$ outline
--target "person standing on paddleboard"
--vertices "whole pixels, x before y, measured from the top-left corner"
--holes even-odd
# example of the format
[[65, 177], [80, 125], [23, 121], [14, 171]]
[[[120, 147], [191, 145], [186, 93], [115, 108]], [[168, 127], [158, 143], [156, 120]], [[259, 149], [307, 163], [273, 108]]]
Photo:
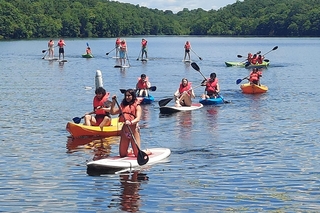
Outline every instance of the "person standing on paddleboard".
[[[111, 125], [110, 104], [108, 99], [110, 95], [109, 91], [108, 94], [105, 89], [102, 87], [98, 87], [95, 91], [95, 96], [93, 100], [93, 111], [89, 113], [86, 113], [84, 117], [84, 125], [91, 126], [99, 126], [102, 132], [104, 126], [109, 126]], [[93, 117], [92, 114], [96, 114]]]
[[149, 58], [147, 56], [147, 39], [146, 41], [143, 37], [141, 44], [142, 47], [141, 52], [141, 58], [142, 60], [145, 53], [145, 59]]
[[140, 78], [138, 78], [138, 83], [137, 81], [136, 87], [137, 93], [139, 97], [144, 97], [148, 96], [148, 90], [151, 86], [151, 84], [148, 80], [148, 78], [145, 74], [141, 74]]
[[188, 59], [190, 62], [191, 58], [190, 57], [191, 43], [188, 41], [187, 40], [184, 46], [185, 52], [184, 58], [184, 62], [186, 60], [186, 56], [188, 55]]
[[220, 87], [218, 82], [218, 78], [216, 77], [216, 73], [211, 73], [210, 76], [211, 77], [207, 79], [202, 81], [201, 85], [204, 86], [206, 86], [205, 90], [206, 94], [202, 94], [201, 98], [204, 99], [215, 98], [217, 97], [219, 92], [220, 92]]
[[62, 55], [64, 60], [64, 46], [66, 46], [66, 45], [63, 39], [60, 39], [57, 46], [59, 47], [59, 61], [61, 57], [61, 53]]
[[115, 56], [116, 58], [119, 57], [120, 46], [121, 44], [121, 39], [118, 37], [116, 40], [115, 45], [116, 55]]
[[193, 89], [191, 85], [191, 82], [187, 81], [189, 80], [185, 78], [183, 78], [178, 89], [177, 90], [174, 95], [175, 101], [176, 102], [175, 106], [179, 107], [184, 106], [191, 106], [192, 104], [192, 98], [195, 98], [195, 95]]
[[125, 66], [126, 65], [126, 61], [127, 47], [126, 41], [124, 39], [121, 41], [120, 48], [120, 53], [119, 51], [120, 59], [120, 64], [121, 66]]
[[54, 41], [52, 39], [48, 42], [48, 46], [49, 56], [48, 57], [53, 59], [54, 57]]
[[[132, 89], [128, 89], [124, 94], [124, 98], [121, 103], [120, 106], [121, 109], [115, 107], [116, 102], [116, 98], [115, 94], [112, 98], [111, 110], [110, 111], [111, 115], [120, 114], [119, 122], [124, 122], [120, 135], [119, 153], [120, 157], [125, 157], [132, 154], [132, 152], [129, 148], [130, 143], [133, 150], [133, 154], [138, 157], [138, 152], [137, 145], [140, 149], [140, 133], [138, 124], [141, 118], [142, 110], [138, 100], [137, 99], [135, 91]], [[131, 133], [132, 131], [135, 142], [132, 137]], [[131, 131], [128, 129], [130, 127]]]

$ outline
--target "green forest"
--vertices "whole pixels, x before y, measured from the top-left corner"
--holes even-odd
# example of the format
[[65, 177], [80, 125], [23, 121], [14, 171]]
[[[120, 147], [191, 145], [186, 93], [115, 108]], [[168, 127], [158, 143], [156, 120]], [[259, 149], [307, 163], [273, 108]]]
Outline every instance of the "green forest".
[[7, 39], [22, 39], [68, 37], [79, 38], [91, 37], [95, 38], [142, 35], [188, 35], [211, 36], [256, 36], [293, 37], [306, 36], [315, 37], [320, 36], [320, 0], [266, 0], [262, 1], [252, 0], [240, 1], [217, 10], [206, 11], [200, 8], [193, 10], [185, 8], [177, 13], [167, 10], [151, 9], [135, 5], [106, 0], [61, 0], [57, 1], [49, 0], [0, 0], [0, 40]]

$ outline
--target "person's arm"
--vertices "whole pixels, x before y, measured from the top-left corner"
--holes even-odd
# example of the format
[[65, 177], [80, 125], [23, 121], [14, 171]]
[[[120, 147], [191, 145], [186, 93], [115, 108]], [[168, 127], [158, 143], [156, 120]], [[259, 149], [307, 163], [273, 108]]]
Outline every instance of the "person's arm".
[[151, 86], [151, 83], [149, 81], [146, 83], [147, 85], [148, 90]]
[[220, 87], [218, 83], [217, 82], [216, 88], [216, 92], [219, 93], [220, 91]]
[[140, 121], [142, 112], [141, 106], [139, 105], [137, 105], [136, 112], [136, 118], [131, 121], [131, 124], [136, 124]]
[[191, 97], [194, 98], [195, 98], [195, 94], [193, 89], [191, 87]]
[[180, 95], [179, 89], [177, 89], [177, 90], [174, 94], [175, 97], [179, 97]]
[[115, 108], [115, 103], [116, 105], [115, 101], [116, 97], [115, 94], [112, 98], [112, 101], [110, 109], [110, 114], [113, 115], [121, 113], [120, 112], [118, 108]]

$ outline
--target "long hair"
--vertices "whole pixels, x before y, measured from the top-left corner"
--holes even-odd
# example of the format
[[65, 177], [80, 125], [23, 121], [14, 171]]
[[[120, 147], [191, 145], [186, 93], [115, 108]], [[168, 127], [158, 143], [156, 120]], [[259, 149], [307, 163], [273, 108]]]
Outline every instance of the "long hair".
[[[125, 106], [134, 104], [136, 101], [137, 100], [135, 90], [131, 89], [127, 89], [124, 94], [124, 99], [122, 101], [122, 105]], [[126, 101], [126, 94], [128, 93], [132, 95], [132, 100], [129, 102]]]

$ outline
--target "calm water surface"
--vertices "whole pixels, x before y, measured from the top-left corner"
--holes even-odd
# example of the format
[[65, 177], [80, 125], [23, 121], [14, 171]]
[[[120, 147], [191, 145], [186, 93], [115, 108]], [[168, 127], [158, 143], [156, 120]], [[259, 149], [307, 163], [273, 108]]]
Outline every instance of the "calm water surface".
[[[149, 44], [149, 60], [146, 64], [137, 60], [141, 38], [126, 38], [128, 43], [130, 68], [122, 70], [115, 68], [114, 51], [107, 57], [105, 53], [113, 49], [115, 39], [102, 39], [80, 40], [66, 39], [66, 63], [50, 62], [43, 60], [41, 50], [46, 49], [47, 40], [15, 41], [0, 42], [1, 56], [0, 108], [2, 112], [0, 123], [1, 154], [0, 191], [0, 211], [5, 212], [193, 212], [315, 212], [320, 210], [320, 165], [319, 128], [320, 130], [318, 59], [320, 42], [318, 38], [218, 38], [196, 37], [147, 37]], [[232, 103], [213, 107], [204, 107], [197, 111], [164, 116], [159, 114], [158, 103], [143, 107], [143, 118], [141, 128], [143, 148], [162, 147], [171, 148], [172, 154], [168, 161], [134, 173], [97, 176], [89, 176], [86, 172], [86, 161], [117, 153], [119, 138], [71, 140], [64, 126], [74, 117], [78, 117], [91, 110], [94, 89], [84, 89], [93, 86], [96, 69], [102, 70], [104, 87], [113, 94], [122, 97], [119, 89], [133, 88], [141, 73], [147, 74], [152, 84], [158, 88], [152, 93], [157, 101], [172, 96], [182, 78], [187, 77], [196, 87], [202, 80], [202, 76], [189, 65], [182, 62], [184, 42], [190, 40], [195, 53], [190, 54], [201, 68], [201, 72], [207, 76], [212, 72], [216, 72], [220, 82], [221, 94]], [[242, 68], [225, 68], [224, 61], [242, 61], [235, 56], [261, 50], [263, 55], [276, 46], [280, 48], [265, 55], [271, 62], [270, 67], [263, 71], [262, 83], [269, 87], [269, 92], [261, 95], [243, 95], [235, 80], [248, 76], [249, 70]], [[87, 41], [96, 57], [92, 59], [80, 58], [86, 47]], [[203, 88], [194, 90], [199, 98]]]

